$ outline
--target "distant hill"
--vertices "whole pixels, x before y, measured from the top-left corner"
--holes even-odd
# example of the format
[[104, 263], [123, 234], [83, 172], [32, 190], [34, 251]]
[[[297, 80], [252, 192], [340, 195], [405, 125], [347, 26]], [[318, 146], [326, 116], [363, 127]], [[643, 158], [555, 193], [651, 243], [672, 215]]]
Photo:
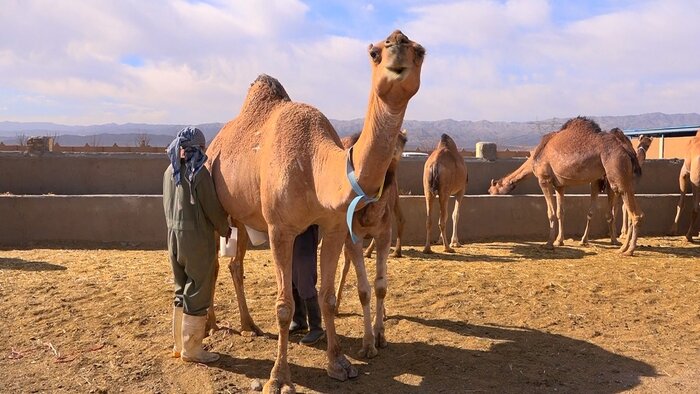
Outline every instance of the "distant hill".
[[[473, 151], [476, 142], [483, 141], [495, 142], [502, 149], [524, 149], [537, 145], [542, 135], [548, 132], [557, 130], [568, 118], [554, 118], [544, 120], [522, 122], [476, 121], [459, 121], [450, 119], [434, 121], [405, 120], [403, 126], [409, 133], [408, 149], [430, 150], [435, 146], [441, 134], [446, 133], [453, 137], [458, 146]], [[85, 126], [71, 126], [49, 123], [21, 122], [0, 122], [0, 140], [6, 144], [16, 144], [19, 136], [57, 136], [58, 143], [64, 146], [80, 146], [84, 145], [111, 146], [115, 144], [122, 146], [136, 146], [139, 140], [146, 138], [151, 146], [166, 146], [184, 125], [135, 124], [109, 124]], [[619, 127], [623, 129], [700, 125], [700, 113], [678, 114], [650, 113], [649, 114], [618, 116], [590, 116], [604, 129]], [[345, 136], [360, 131], [363, 123], [363, 118], [352, 120], [330, 120], [340, 136]], [[222, 127], [223, 123], [196, 124], [210, 141]]]

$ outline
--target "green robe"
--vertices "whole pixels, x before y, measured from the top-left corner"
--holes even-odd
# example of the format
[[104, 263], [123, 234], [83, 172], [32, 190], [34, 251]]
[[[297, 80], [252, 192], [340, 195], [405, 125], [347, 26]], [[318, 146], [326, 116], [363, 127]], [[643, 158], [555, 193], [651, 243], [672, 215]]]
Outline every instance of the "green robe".
[[170, 165], [163, 176], [163, 202], [167, 228], [167, 237], [169, 255], [174, 275], [175, 289], [174, 306], [184, 306], [184, 312], [190, 315], [205, 315], [211, 302], [213, 283], [213, 270], [216, 259], [216, 232], [225, 236], [229, 231], [228, 216], [218, 200], [211, 176], [206, 167], [201, 169], [194, 179], [194, 206], [191, 202], [191, 186], [183, 171], [180, 185], [176, 185], [173, 175], [173, 169]]

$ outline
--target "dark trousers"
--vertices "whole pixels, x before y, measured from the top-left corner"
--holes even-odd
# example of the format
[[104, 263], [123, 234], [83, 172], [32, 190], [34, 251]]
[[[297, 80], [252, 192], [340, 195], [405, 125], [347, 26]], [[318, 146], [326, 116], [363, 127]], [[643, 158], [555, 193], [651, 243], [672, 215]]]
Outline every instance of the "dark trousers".
[[317, 249], [319, 241], [319, 234], [318, 225], [311, 225], [306, 231], [297, 236], [294, 243], [292, 262], [292, 276], [293, 290], [297, 292], [299, 296], [302, 300], [308, 300], [317, 296], [317, 291], [316, 287], [317, 279]]

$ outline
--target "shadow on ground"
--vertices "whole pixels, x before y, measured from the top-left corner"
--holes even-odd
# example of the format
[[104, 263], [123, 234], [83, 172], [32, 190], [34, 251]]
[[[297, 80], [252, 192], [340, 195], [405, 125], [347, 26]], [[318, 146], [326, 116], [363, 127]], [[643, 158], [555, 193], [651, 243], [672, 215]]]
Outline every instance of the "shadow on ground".
[[16, 258], [6, 258], [0, 257], [0, 270], [8, 270], [31, 271], [57, 271], [66, 270], [66, 267], [46, 262], [36, 261], [27, 261], [22, 259]]
[[[302, 386], [320, 392], [349, 393], [360, 392], [407, 393], [443, 392], [532, 392], [551, 391], [613, 393], [624, 391], [640, 385], [642, 377], [653, 377], [658, 375], [653, 366], [637, 360], [610, 352], [589, 342], [526, 328], [478, 325], [442, 319], [426, 319], [407, 316], [395, 316], [391, 318], [471, 337], [487, 339], [493, 341], [489, 350], [463, 349], [443, 345], [418, 342], [406, 343], [389, 343], [388, 347], [380, 350], [380, 355], [364, 364], [352, 359], [360, 373], [359, 378], [340, 383], [327, 377], [323, 365], [317, 368], [303, 367], [293, 364], [294, 349], [290, 347], [290, 366], [293, 380], [300, 391]], [[266, 382], [274, 360], [262, 359], [239, 360], [224, 354], [215, 367]], [[349, 358], [361, 347], [361, 338], [340, 337], [341, 343]]]

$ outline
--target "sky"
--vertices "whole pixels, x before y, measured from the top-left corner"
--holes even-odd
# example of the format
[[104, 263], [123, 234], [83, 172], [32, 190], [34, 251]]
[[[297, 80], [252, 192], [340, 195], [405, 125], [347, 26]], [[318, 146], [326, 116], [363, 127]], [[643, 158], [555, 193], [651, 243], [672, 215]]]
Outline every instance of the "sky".
[[73, 125], [124, 123], [196, 124], [228, 121], [237, 115], [250, 84], [262, 72], [281, 81], [292, 99], [315, 106], [331, 119], [363, 118], [371, 82], [367, 45], [381, 41], [397, 28], [426, 48], [421, 88], [409, 104], [405, 119], [422, 120], [454, 119], [458, 120], [523, 121], [548, 119], [553, 117], [627, 115], [655, 112], [674, 113], [700, 112], [700, 0], [612, 0], [416, 1], [412, 0], [366, 1], [237, 0], [180, 1], [104, 0], [68, 1], [0, 0], [0, 121], [52, 122]]

